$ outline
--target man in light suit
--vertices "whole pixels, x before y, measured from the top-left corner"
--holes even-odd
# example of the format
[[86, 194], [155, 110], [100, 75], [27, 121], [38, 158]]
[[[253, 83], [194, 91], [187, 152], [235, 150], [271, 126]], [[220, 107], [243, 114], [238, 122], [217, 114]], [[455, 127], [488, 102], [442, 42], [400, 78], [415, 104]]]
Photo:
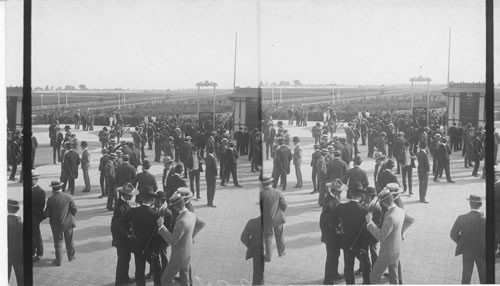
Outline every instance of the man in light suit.
[[272, 247], [272, 236], [274, 231], [274, 233], [276, 240], [278, 255], [281, 256], [285, 255], [285, 247], [283, 235], [283, 225], [286, 221], [285, 211], [287, 207], [287, 205], [282, 192], [271, 187], [273, 180], [269, 177], [263, 177], [261, 181], [262, 185], [260, 193], [260, 202], [263, 207], [262, 215], [263, 217], [263, 232], [265, 247], [265, 261], [267, 262], [271, 261]]
[[486, 279], [485, 244], [485, 219], [483, 215], [479, 210], [482, 204], [480, 196], [470, 195], [468, 199], [470, 204], [471, 210], [469, 213], [459, 216], [455, 222], [450, 232], [450, 237], [457, 245], [455, 255], [457, 256], [462, 254], [463, 261], [462, 284], [470, 284], [474, 265], [475, 262], [479, 275], [479, 279], [482, 284], [486, 283]]
[[63, 183], [56, 181], [52, 181], [50, 186], [53, 191], [53, 195], [48, 198], [44, 215], [49, 218], [50, 225], [52, 230], [52, 233], [54, 240], [55, 253], [56, 259], [51, 263], [56, 266], [61, 266], [62, 254], [62, 241], [65, 241], [68, 258], [70, 262], [75, 259], [75, 252], [73, 240], [73, 228], [76, 227], [76, 221], [74, 217], [77, 211], [76, 206], [71, 196], [62, 192], [61, 189]]
[[157, 222], [159, 227], [158, 234], [172, 247], [172, 251], [169, 262], [162, 275], [161, 280], [162, 285], [173, 285], [174, 278], [177, 273], [180, 273], [180, 285], [189, 285], [191, 282], [188, 276], [192, 254], [193, 243], [193, 239], [200, 230], [205, 226], [205, 222], [199, 218], [194, 213], [189, 211], [185, 206], [184, 198], [179, 194], [174, 194], [170, 199], [170, 203], [179, 213], [175, 221], [174, 231], [170, 233], [164, 225], [164, 221], [162, 217], [159, 218]]
[[385, 188], [378, 194], [380, 203], [388, 208], [383, 220], [382, 226], [380, 229], [372, 220], [372, 214], [370, 213], [366, 214], [367, 229], [380, 243], [380, 249], [379, 254], [370, 274], [370, 281], [374, 284], [380, 284], [382, 276], [385, 270], [389, 267], [389, 280], [391, 284], [398, 284], [398, 265], [402, 240], [403, 227], [405, 215], [404, 210], [396, 206], [391, 191]]
[[303, 185], [301, 169], [302, 157], [302, 149], [299, 143], [300, 142], [300, 138], [296, 136], [292, 140], [295, 145], [293, 156], [293, 163], [295, 167], [295, 171], [297, 179], [297, 183], [294, 188], [301, 188]]

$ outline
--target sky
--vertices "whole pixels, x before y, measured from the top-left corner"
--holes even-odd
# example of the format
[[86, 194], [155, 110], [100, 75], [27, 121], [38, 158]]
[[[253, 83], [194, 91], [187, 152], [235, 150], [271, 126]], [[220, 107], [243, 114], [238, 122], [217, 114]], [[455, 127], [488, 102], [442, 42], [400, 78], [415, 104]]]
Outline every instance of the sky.
[[[485, 80], [485, 39], [484, 0], [333, 0], [254, 0], [167, 0], [33, 0], [32, 76], [33, 86], [59, 86], [84, 84], [90, 88], [170, 89], [193, 88], [197, 82], [206, 80], [218, 83], [219, 88], [233, 88], [233, 74], [235, 32], [238, 36], [236, 87], [257, 86], [258, 82], [300, 81], [306, 84], [407, 84], [410, 78], [419, 75], [430, 77], [433, 83], [444, 84], [447, 79], [448, 34], [451, 27], [451, 58], [450, 81], [476, 82]], [[22, 6], [20, 0], [7, 1], [7, 85], [20, 85], [22, 81]], [[497, 17], [495, 35], [500, 38], [500, 22]], [[500, 44], [495, 50], [498, 64], [500, 60]], [[500, 75], [497, 71], [495, 78], [498, 84]]]

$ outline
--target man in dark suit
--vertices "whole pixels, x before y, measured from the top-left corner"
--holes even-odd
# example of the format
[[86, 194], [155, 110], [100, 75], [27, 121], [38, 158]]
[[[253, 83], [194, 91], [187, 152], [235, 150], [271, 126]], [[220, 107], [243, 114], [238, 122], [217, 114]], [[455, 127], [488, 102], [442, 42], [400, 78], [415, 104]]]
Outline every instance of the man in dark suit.
[[[192, 145], [191, 142], [191, 136], [188, 136], [184, 138], [184, 142], [180, 148], [180, 161], [186, 166], [188, 160], [191, 154]], [[187, 168], [184, 172], [184, 178], [188, 178]]]
[[125, 154], [123, 154], [121, 158], [122, 162], [116, 169], [115, 182], [115, 186], [119, 187], [124, 185], [127, 183], [131, 183], [134, 179], [136, 175], [136, 171], [134, 167], [129, 163], [129, 155]]
[[83, 173], [85, 186], [82, 192], [90, 192], [91, 188], [90, 180], [89, 175], [90, 155], [89, 151], [87, 150], [88, 144], [86, 141], [82, 141], [81, 144], [82, 151], [81, 164], [82, 171]]
[[45, 219], [44, 212], [46, 200], [45, 192], [38, 184], [39, 173], [35, 170], [32, 170], [32, 233], [32, 250], [33, 262], [39, 261], [43, 255], [44, 250], [43, 245], [43, 241], [41, 236], [40, 227], [40, 223]]
[[434, 175], [434, 182], [439, 182], [438, 178], [438, 174], [442, 174], [444, 168], [448, 183], [456, 183], [451, 179], [450, 170], [450, 160], [451, 150], [448, 144], [447, 143], [447, 138], [442, 138], [440, 143], [438, 147], [437, 155], [438, 161], [438, 167], [435, 174]]
[[152, 187], [155, 192], [158, 190], [157, 181], [156, 183], [155, 176], [150, 173], [149, 170], [151, 166], [150, 162], [147, 160], [145, 160], [142, 165], [143, 171], [135, 176], [135, 177], [132, 181], [132, 185], [137, 187], [137, 188], [140, 194], [147, 186]]
[[[273, 126], [272, 120], [267, 123], [267, 128], [265, 128], [264, 133], [264, 140], [266, 144], [266, 160], [269, 160], [269, 155], [270, 149], [272, 152], [272, 148], [276, 135], [276, 130]], [[271, 157], [274, 158], [273, 154], [271, 151]]]
[[166, 190], [166, 197], [169, 199], [178, 188], [183, 187], [187, 187], [186, 181], [182, 178], [182, 174], [184, 170], [184, 167], [182, 163], [178, 163], [174, 168], [174, 173], [171, 175], [167, 177]]
[[253, 266], [252, 285], [264, 285], [264, 259], [263, 255], [262, 255], [264, 251], [263, 247], [262, 226], [262, 216], [259, 216], [248, 221], [240, 237], [241, 242], [247, 247], [246, 260], [253, 258]]
[[335, 280], [343, 279], [343, 275], [339, 274], [338, 268], [340, 253], [340, 234], [339, 223], [337, 215], [337, 208], [340, 203], [341, 186], [334, 183], [331, 189], [328, 190], [326, 195], [322, 204], [323, 208], [320, 217], [321, 240], [326, 246], [326, 258], [324, 280], [323, 285], [333, 284]]
[[129, 276], [129, 264], [131, 256], [130, 235], [130, 222], [127, 218], [127, 214], [131, 209], [129, 202], [133, 195], [137, 195], [139, 192], [130, 185], [127, 185], [131, 187], [122, 188], [124, 187], [118, 187], [119, 197], [116, 201], [112, 219], [111, 222], [112, 246], [116, 247], [117, 251], [117, 261], [115, 281], [116, 286], [122, 285], [127, 283], [131, 283], [134, 281]]
[[368, 210], [361, 204], [363, 195], [364, 189], [360, 182], [356, 182], [350, 188], [351, 198], [349, 202], [337, 206], [337, 214], [343, 231], [343, 235], [340, 240], [340, 243], [343, 250], [344, 258], [344, 272], [346, 284], [351, 285], [355, 283], [354, 270], [354, 261], [357, 257], [360, 261], [363, 279], [363, 284], [370, 284], [370, 271], [371, 267], [368, 255], [369, 247], [369, 237], [366, 228], [365, 217], [368, 213]]
[[19, 201], [8, 199], [8, 206], [7, 204], [8, 215], [7, 219], [8, 223], [7, 227], [8, 241], [8, 281], [10, 281], [10, 275], [13, 267], [16, 277], [17, 285], [24, 286], [24, 278], [23, 255], [23, 223], [20, 217], [16, 214], [19, 210]]
[[66, 184], [69, 183], [68, 192], [73, 196], [75, 189], [75, 181], [78, 177], [78, 165], [80, 165], [80, 156], [76, 150], [77, 146], [77, 142], [74, 142], [68, 145], [70, 149], [64, 154], [62, 169], [62, 176], [64, 184], [62, 188], [63, 192], [67, 191], [66, 190]]
[[[131, 249], [134, 254], [135, 262], [135, 273], [136, 285], [141, 286], [146, 286], [145, 271], [146, 261], [151, 261], [151, 242], [157, 234], [158, 229], [157, 225], [157, 221], [160, 216], [154, 208], [155, 194], [152, 187], [147, 186], [140, 195], [140, 206], [129, 210], [126, 215], [127, 219], [131, 223], [133, 231], [133, 238], [131, 242]], [[160, 285], [161, 271], [161, 265], [151, 265], [155, 284]]]
[[62, 143], [64, 139], [64, 135], [60, 132], [60, 128], [59, 126], [55, 126], [54, 132], [52, 133], [51, 140], [53, 142], [52, 146], [53, 150], [53, 163], [56, 164], [56, 155], [57, 157], [57, 162], [61, 162], [61, 149]]
[[403, 152], [401, 154], [401, 162], [402, 172], [403, 188], [403, 192], [404, 194], [408, 188], [409, 194], [411, 196], [413, 195], [412, 188], [412, 180], [413, 168], [415, 168], [415, 164], [414, 161], [416, 157], [410, 149], [410, 144], [409, 142], [405, 142], [403, 146], [404, 146]]
[[198, 146], [192, 146], [191, 153], [188, 159], [185, 167], [187, 168], [189, 176], [190, 182], [190, 188], [193, 195], [196, 187], [196, 197], [198, 200], [201, 199], [200, 192], [200, 173], [204, 171], [202, 166], [204, 162], [198, 150]]
[[425, 203], [429, 203], [425, 199], [427, 191], [429, 173], [430, 169], [428, 156], [426, 150], [426, 149], [421, 146], [420, 150], [417, 154], [418, 165], [417, 172], [418, 170], [419, 188], [419, 196], [420, 202]]
[[332, 183], [336, 181], [336, 179], [343, 179], [343, 178], [347, 172], [348, 168], [346, 162], [342, 161], [340, 157], [341, 155], [340, 151], [338, 150], [334, 150], [333, 152], [334, 158], [328, 162], [327, 169], [327, 182], [332, 182]]
[[387, 184], [392, 183], [397, 183], [399, 186], [399, 182], [396, 175], [392, 171], [395, 166], [394, 160], [390, 159], [388, 159], [385, 165], [385, 169], [380, 170], [377, 181], [380, 188], [380, 190], [387, 186]]
[[348, 170], [342, 179], [343, 183], [348, 185], [349, 190], [347, 193], [347, 198], [350, 198], [350, 190], [356, 183], [360, 183], [364, 189], [365, 188], [368, 187], [369, 181], [368, 183], [368, 178], [366, 172], [362, 169], [360, 167], [361, 163], [363, 162], [360, 156], [356, 156], [353, 161], [354, 165], [354, 167]]
[[472, 140], [472, 146], [471, 159], [474, 163], [474, 168], [472, 174], [472, 176], [477, 177], [479, 176], [478, 173], [481, 159], [482, 161], [483, 149], [483, 143], [481, 137], [482, 137], [482, 133], [481, 131], [477, 131], [476, 130], [475, 135], [471, 140]]
[[167, 180], [169, 176], [173, 175], [174, 171], [174, 169], [172, 166], [174, 161], [171, 156], [166, 156], [163, 161], [164, 165], [163, 173], [162, 178], [162, 188], [165, 193], [166, 193], [167, 187]]
[[480, 283], [486, 283], [485, 240], [485, 232], [486, 230], [485, 219], [480, 210], [482, 203], [480, 196], [470, 195], [468, 199], [470, 204], [471, 210], [469, 213], [459, 216], [456, 220], [450, 232], [450, 237], [457, 245], [455, 255], [462, 255], [463, 261], [462, 284], [470, 284], [474, 265], [475, 262], [478, 271]]
[[221, 182], [221, 186], [225, 186], [225, 182], [229, 182], [230, 175], [232, 175], [233, 183], [235, 187], [240, 187], [242, 186], [238, 183], [237, 172], [237, 162], [238, 156], [237, 152], [233, 149], [234, 147], [234, 143], [230, 142], [232, 143], [229, 143], [229, 148], [226, 149], [224, 155], [224, 168], [225, 174]]
[[100, 175], [100, 179], [99, 179], [101, 190], [101, 195], [97, 198], [102, 198], [107, 196], [106, 194], [105, 175], [105, 169], [106, 165], [110, 159], [109, 159], [107, 150], [105, 147], [102, 151], [103, 154], [101, 158], [100, 159], [99, 167], [98, 168]]
[[265, 249], [264, 253], [266, 262], [270, 262], [272, 254], [272, 237], [274, 232], [278, 254], [280, 257], [285, 255], [285, 247], [283, 235], [283, 226], [286, 221], [285, 211], [287, 207], [287, 205], [282, 192], [272, 187], [271, 186], [273, 179], [269, 177], [263, 177], [261, 181], [262, 185], [260, 193], [260, 203], [262, 207], [263, 225], [263, 233]]
[[309, 194], [313, 194], [318, 192], [317, 182], [317, 178], [316, 161], [321, 155], [320, 146], [316, 144], [314, 146], [314, 151], [312, 155], [311, 163], [312, 171], [313, 191]]
[[61, 191], [62, 182], [52, 181], [50, 186], [53, 191], [53, 195], [48, 198], [44, 215], [49, 218], [50, 226], [51, 226], [55, 249], [55, 255], [56, 257], [52, 264], [56, 266], [60, 266], [62, 262], [62, 242], [65, 241], [68, 258], [70, 262], [75, 259], [75, 252], [73, 240], [73, 228], [76, 227], [76, 221], [74, 217], [77, 212], [76, 206], [71, 196], [62, 192]]
[[208, 148], [207, 151], [207, 155], [205, 159], [206, 166], [205, 175], [207, 187], [207, 205], [210, 207], [216, 207], [213, 203], [216, 188], [217, 170], [217, 166], [213, 148]]
[[290, 172], [290, 163], [292, 160], [292, 154], [290, 148], [285, 145], [283, 138], [277, 138], [277, 142], [279, 146], [276, 152], [275, 157], [273, 163], [273, 171], [272, 175], [273, 179], [273, 188], [276, 188], [279, 179], [281, 179], [281, 184], [284, 190], [286, 190], [287, 180], [287, 176]]

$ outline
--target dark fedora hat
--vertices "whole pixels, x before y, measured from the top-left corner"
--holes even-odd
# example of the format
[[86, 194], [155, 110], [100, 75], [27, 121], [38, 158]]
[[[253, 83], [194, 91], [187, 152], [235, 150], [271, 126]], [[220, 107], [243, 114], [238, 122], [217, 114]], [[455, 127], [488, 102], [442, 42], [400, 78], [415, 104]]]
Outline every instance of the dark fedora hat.
[[360, 156], [355, 156], [355, 158], [353, 160], [354, 164], [359, 165], [363, 162], [363, 161]]
[[349, 192], [354, 195], [360, 195], [366, 192], [365, 191], [365, 190], [360, 182], [353, 182], [349, 188]]
[[261, 182], [263, 185], [267, 185], [272, 183], [273, 182], [273, 178], [268, 176], [263, 176], [261, 180]]
[[144, 160], [142, 165], [144, 169], [149, 169], [151, 166], [151, 164], [149, 160]]
[[153, 187], [149, 186], [145, 186], [139, 193], [139, 195], [142, 197], [156, 197], [156, 195], [154, 191]]

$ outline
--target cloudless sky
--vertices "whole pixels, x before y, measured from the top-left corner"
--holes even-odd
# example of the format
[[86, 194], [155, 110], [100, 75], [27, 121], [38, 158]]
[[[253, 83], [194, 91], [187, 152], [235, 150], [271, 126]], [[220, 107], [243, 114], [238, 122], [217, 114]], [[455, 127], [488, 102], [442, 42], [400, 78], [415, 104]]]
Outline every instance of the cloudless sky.
[[[272, 82], [300, 80], [304, 83], [383, 84], [408, 83], [409, 78], [421, 74], [432, 78], [433, 83], [446, 83], [448, 43], [448, 28], [452, 28], [451, 71], [449, 80], [472, 82], [485, 80], [485, 20], [484, 1], [478, 0], [331, 0], [306, 1], [302, 0], [187, 0], [33, 0], [32, 78], [34, 86], [57, 86], [85, 84], [91, 88], [120, 88], [142, 89], [193, 88], [196, 82], [208, 80], [217, 82], [220, 88], [231, 88], [233, 84], [234, 36], [238, 31], [237, 86], [256, 86], [259, 81]], [[7, 1], [7, 85], [20, 85], [22, 80], [22, 4], [20, 0]], [[500, 38], [500, 22], [496, 16], [495, 38]], [[500, 46], [495, 48], [498, 63], [500, 59]], [[500, 75], [496, 72], [497, 84]]]

